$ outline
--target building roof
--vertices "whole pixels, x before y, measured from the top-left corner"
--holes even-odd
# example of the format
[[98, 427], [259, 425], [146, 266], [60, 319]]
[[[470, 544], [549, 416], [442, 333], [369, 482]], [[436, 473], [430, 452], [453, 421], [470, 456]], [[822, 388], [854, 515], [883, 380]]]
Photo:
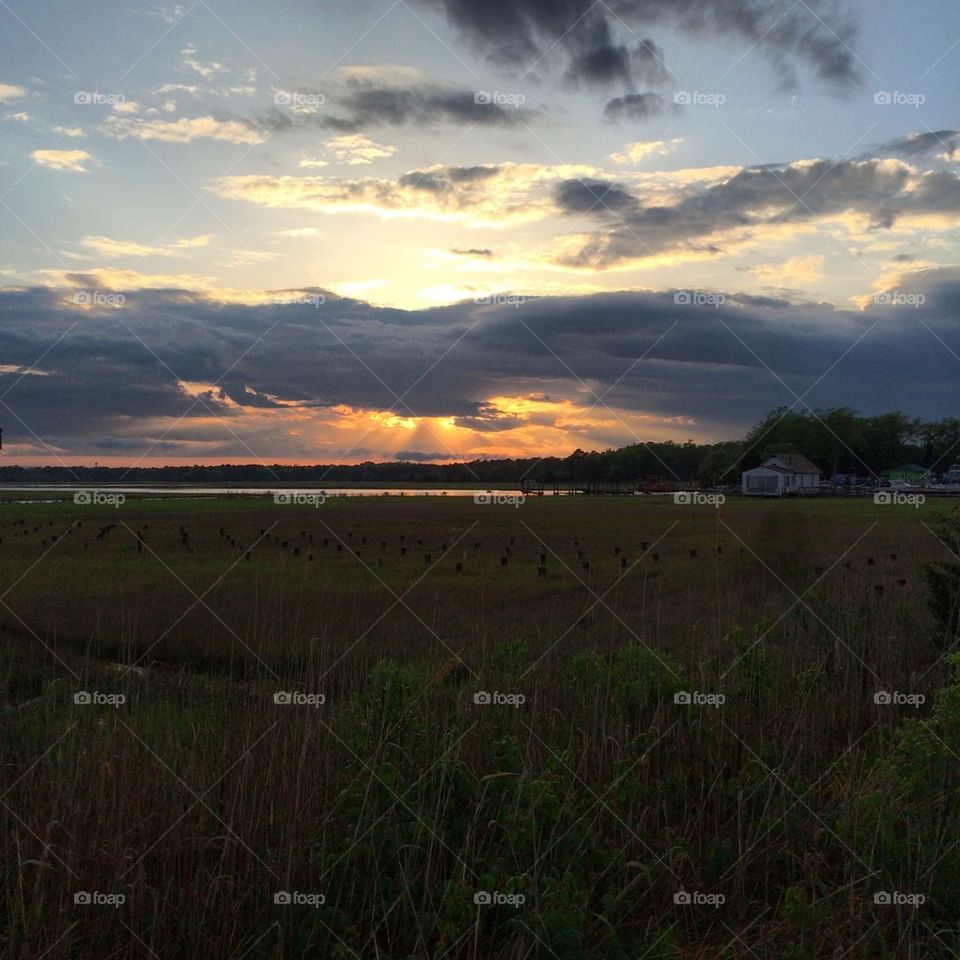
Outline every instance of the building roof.
[[820, 474], [821, 470], [806, 457], [801, 454], [778, 454], [769, 460], [763, 465], [773, 468], [777, 466], [784, 468], [787, 472], [799, 474]]
[[767, 473], [788, 474], [792, 472], [788, 469], [779, 465], [771, 463], [766, 463], [757, 467], [742, 471], [743, 474], [751, 474], [763, 472]]

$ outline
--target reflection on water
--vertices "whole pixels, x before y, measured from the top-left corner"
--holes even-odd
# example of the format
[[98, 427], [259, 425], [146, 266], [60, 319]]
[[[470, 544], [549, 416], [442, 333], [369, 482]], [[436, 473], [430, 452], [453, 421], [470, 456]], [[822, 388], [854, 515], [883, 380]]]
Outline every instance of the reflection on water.
[[[472, 497], [479, 493], [501, 496], [514, 496], [518, 494], [518, 489], [498, 488], [386, 488], [372, 487], [360, 488], [314, 487], [240, 488], [190, 485], [154, 487], [98, 485], [81, 486], [71, 485], [0, 485], [0, 497], [7, 493], [48, 492], [71, 494], [81, 491], [92, 491], [154, 497], [200, 497], [247, 496], [273, 499], [276, 494], [308, 495], [319, 494], [328, 497], [363, 497], [380, 496], [403, 497]], [[57, 501], [31, 499], [14, 501], [30, 503]], [[555, 495], [552, 490], [544, 490], [544, 494], [550, 496]]]

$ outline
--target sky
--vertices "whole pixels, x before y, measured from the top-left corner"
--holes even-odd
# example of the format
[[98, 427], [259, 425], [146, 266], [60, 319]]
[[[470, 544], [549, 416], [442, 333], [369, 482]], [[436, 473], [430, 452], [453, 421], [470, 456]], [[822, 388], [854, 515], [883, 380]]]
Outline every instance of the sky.
[[737, 439], [774, 407], [812, 410], [847, 405], [867, 415], [897, 409], [931, 420], [958, 414], [960, 272], [958, 268], [960, 8], [954, 1], [843, 0], [317, 0], [75, 3], [3, 0], [0, 16], [0, 414], [7, 464], [337, 463], [559, 455], [648, 441]]

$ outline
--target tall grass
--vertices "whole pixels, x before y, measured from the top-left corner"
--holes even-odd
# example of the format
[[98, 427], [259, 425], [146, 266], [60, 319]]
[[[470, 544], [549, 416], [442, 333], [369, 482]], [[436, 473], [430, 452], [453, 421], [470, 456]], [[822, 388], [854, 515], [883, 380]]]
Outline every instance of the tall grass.
[[[402, 958], [951, 957], [958, 953], [957, 760], [960, 753], [960, 683], [943, 628], [926, 612], [922, 565], [943, 558], [922, 517], [853, 503], [731, 504], [720, 514], [647, 501], [532, 501], [516, 512], [450, 500], [339, 501], [313, 512], [251, 503], [128, 502], [121, 510], [86, 513], [71, 505], [6, 506], [0, 529], [4, 597], [1, 665], [4, 874], [0, 943], [9, 960], [103, 957]], [[75, 704], [77, 690], [126, 696], [120, 707]], [[881, 690], [927, 697], [920, 707], [873, 702]], [[278, 690], [325, 696], [320, 706], [275, 703]], [[81, 891], [124, 896], [120, 906], [73, 903]], [[722, 706], [675, 703], [677, 692], [724, 696]], [[479, 691], [524, 697], [521, 705], [475, 703]], [[922, 905], [873, 902], [883, 893], [926, 897]], [[324, 903], [274, 903], [283, 891]]]

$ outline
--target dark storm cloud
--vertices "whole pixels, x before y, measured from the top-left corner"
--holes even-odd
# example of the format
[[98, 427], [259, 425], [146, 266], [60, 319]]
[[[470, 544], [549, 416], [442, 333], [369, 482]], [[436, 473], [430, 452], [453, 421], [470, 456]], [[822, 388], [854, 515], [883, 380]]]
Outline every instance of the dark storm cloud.
[[673, 105], [668, 103], [658, 94], [650, 92], [639, 94], [629, 94], [611, 99], [607, 103], [604, 109], [604, 116], [611, 121], [619, 121], [626, 120], [641, 121], [664, 112]]
[[[690, 418], [718, 435], [737, 436], [775, 405], [792, 403], [816, 382], [806, 400], [813, 408], [847, 404], [870, 413], [891, 408], [908, 396], [911, 414], [933, 418], [954, 414], [960, 348], [955, 319], [960, 308], [960, 270], [907, 274], [896, 287], [902, 293], [925, 295], [921, 306], [873, 305], [861, 312], [768, 297], [730, 296], [716, 307], [671, 292], [535, 298], [517, 306], [462, 304], [416, 311], [383, 308], [330, 295], [320, 308], [305, 304], [223, 305], [183, 291], [131, 291], [122, 309], [80, 310], [48, 289], [0, 292], [0, 352], [6, 364], [28, 369], [0, 375], [5, 433], [10, 442], [43, 442], [74, 452], [141, 450], [156, 437], [165, 441], [159, 452], [253, 459], [250, 448], [265, 455], [323, 459], [325, 450], [288, 437], [283, 406], [332, 416], [343, 405], [362, 410], [393, 410], [400, 415], [450, 417], [462, 426], [491, 433], [528, 423], [518, 413], [498, 410], [490, 398], [501, 396], [566, 399], [584, 407], [603, 397], [602, 405], [667, 418]], [[538, 424], [564, 420], [549, 410], [537, 413]], [[226, 430], [244, 436], [248, 450]], [[624, 431], [620, 443], [637, 439]]]
[[348, 111], [348, 121], [357, 129], [368, 126], [383, 125], [396, 126], [407, 125], [428, 126], [443, 122], [459, 124], [508, 125], [519, 122], [529, 112], [484, 100], [475, 90], [454, 90], [420, 86], [403, 88], [383, 86], [364, 81], [353, 81], [348, 84], [347, 92], [337, 98], [337, 103]]
[[810, 0], [799, 5], [791, 0], [612, 0], [608, 3], [596, 3], [591, 0], [418, 0], [424, 6], [441, 9], [470, 44], [496, 63], [528, 71], [551, 55], [565, 58], [565, 79], [582, 87], [618, 87], [628, 94], [634, 94], [639, 83], [656, 84], [668, 78], [661, 49], [649, 38], [636, 44], [637, 31], [659, 26], [703, 38], [728, 37], [765, 52], [784, 83], [795, 82], [795, 63], [807, 64], [819, 78], [841, 87], [852, 84], [858, 77], [855, 24], [845, 11], [849, 4], [835, 0]]
[[576, 179], [564, 181], [558, 185], [555, 196], [555, 202], [563, 213], [586, 213], [597, 209], [610, 211], [631, 210], [638, 206], [638, 200], [626, 190], [623, 185], [608, 181], [593, 179]]
[[605, 268], [625, 261], [674, 249], [705, 250], [703, 238], [741, 228], [761, 229], [769, 225], [798, 223], [852, 212], [868, 216], [874, 229], [890, 228], [902, 215], [960, 212], [960, 178], [947, 170], [918, 173], [905, 163], [894, 160], [868, 159], [843, 161], [817, 160], [744, 168], [731, 178], [686, 195], [671, 206], [645, 204], [642, 195], [610, 181], [567, 180], [557, 185], [553, 198], [560, 212], [567, 215], [587, 215], [602, 222], [602, 228], [590, 234], [579, 249], [561, 260], [566, 266]]
[[304, 100], [322, 95], [316, 91], [286, 91], [290, 104], [282, 104], [251, 118], [226, 117], [240, 120], [259, 133], [278, 133], [315, 128], [341, 133], [353, 133], [376, 127], [398, 127], [411, 126], [424, 128], [446, 125], [512, 126], [530, 120], [536, 112], [521, 105], [505, 104], [483, 96], [484, 91], [462, 88], [452, 88], [423, 83], [403, 86], [376, 82], [366, 79], [350, 79], [332, 92], [323, 95], [325, 105], [296, 109], [298, 93]]

